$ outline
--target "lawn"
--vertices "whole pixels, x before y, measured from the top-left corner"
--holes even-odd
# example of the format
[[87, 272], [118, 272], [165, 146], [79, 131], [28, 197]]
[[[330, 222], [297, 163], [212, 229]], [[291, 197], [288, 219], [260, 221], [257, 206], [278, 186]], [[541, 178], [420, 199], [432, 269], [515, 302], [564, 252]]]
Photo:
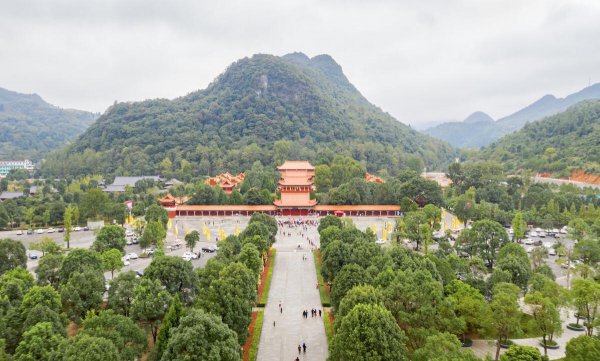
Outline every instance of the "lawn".
[[321, 301], [323, 307], [330, 307], [330, 292], [329, 288], [325, 284], [323, 278], [321, 274], [321, 263], [320, 250], [316, 248], [313, 252], [315, 262], [317, 277], [318, 282]]
[[262, 277], [261, 287], [259, 288], [258, 301], [258, 307], [264, 307], [267, 303], [270, 286], [272, 277], [276, 253], [276, 249], [270, 248], [270, 255], [266, 267], [266, 272], [263, 273], [263, 279]]

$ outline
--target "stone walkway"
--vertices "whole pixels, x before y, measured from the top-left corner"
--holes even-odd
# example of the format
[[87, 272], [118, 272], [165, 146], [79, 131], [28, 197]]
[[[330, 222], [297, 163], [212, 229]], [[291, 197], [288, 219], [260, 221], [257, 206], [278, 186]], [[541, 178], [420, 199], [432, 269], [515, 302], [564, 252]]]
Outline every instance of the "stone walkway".
[[[290, 232], [291, 236], [279, 234], [274, 245], [277, 251], [271, 284], [267, 304], [265, 308], [264, 318], [257, 358], [258, 361], [292, 361], [299, 356], [300, 360], [325, 361], [328, 355], [328, 349], [323, 320], [318, 317], [312, 318], [309, 313], [312, 308], [321, 309], [320, 297], [316, 286], [317, 282], [315, 265], [308, 241], [299, 234], [300, 228], [295, 229], [284, 227], [279, 228], [286, 233]], [[303, 231], [310, 239], [315, 240], [319, 237], [315, 227], [309, 227], [308, 231]], [[306, 354], [298, 354], [298, 345], [306, 342], [307, 349]], [[305, 309], [309, 311], [308, 319], [302, 318], [302, 313]], [[283, 312], [280, 311], [279, 304], [281, 304]], [[298, 249], [298, 243], [302, 248]], [[303, 260], [305, 254], [307, 259]]]

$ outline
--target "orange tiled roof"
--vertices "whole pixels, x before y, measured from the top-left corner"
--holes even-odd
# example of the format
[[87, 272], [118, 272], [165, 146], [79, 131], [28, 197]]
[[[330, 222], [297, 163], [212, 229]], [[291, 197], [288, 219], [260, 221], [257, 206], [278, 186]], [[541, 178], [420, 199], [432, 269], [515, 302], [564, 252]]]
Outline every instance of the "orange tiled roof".
[[234, 176], [228, 172], [225, 172], [210, 178], [205, 181], [205, 184], [212, 186], [216, 186], [218, 185], [222, 187], [235, 187], [245, 179], [245, 175], [243, 172], [235, 176]]
[[316, 205], [314, 208], [315, 211], [337, 211], [335, 210], [344, 211], [399, 211], [400, 207], [396, 205]]
[[177, 211], [275, 211], [277, 208], [273, 205], [182, 205], [177, 207]]
[[276, 168], [279, 170], [313, 170], [316, 168], [307, 161], [286, 161], [280, 166]]
[[174, 203], [177, 204], [177, 205], [187, 203], [185, 202], [189, 201], [190, 197], [180, 197], [180, 198], [172, 196], [170, 193], [165, 196], [165, 197], [159, 199], [159, 202], [164, 203], [176, 202]]
[[377, 176], [371, 174], [367, 172], [368, 173], [365, 173], [364, 179], [366, 182], [370, 182], [382, 184], [386, 182], [381, 178]]

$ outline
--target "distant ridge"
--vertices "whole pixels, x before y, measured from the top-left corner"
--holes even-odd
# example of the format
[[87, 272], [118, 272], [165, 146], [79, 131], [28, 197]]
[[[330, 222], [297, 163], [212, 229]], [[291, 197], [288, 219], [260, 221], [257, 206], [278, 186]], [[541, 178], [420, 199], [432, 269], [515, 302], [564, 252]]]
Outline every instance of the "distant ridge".
[[444, 123], [425, 130], [425, 133], [440, 139], [444, 140], [457, 147], [476, 148], [490, 144], [505, 135], [520, 129], [528, 122], [532, 122], [561, 112], [573, 105], [585, 100], [600, 99], [600, 83], [596, 83], [564, 98], [557, 98], [552, 95], [546, 95], [522, 109], [510, 115], [493, 122], [458, 122]]

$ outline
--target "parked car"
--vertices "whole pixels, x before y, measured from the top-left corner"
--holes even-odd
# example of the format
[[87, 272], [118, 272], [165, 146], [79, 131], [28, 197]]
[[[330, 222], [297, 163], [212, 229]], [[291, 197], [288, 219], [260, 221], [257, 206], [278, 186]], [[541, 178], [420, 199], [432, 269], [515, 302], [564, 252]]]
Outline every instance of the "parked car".
[[212, 253], [216, 252], [218, 249], [219, 248], [215, 245], [210, 245], [208, 246], [202, 247], [202, 250], [203, 252]]
[[553, 248], [549, 248], [548, 250], [548, 254], [551, 256], [556, 256], [556, 254], [557, 254], [555, 249]]
[[539, 232], [539, 236], [540, 238], [544, 238], [546, 237], [546, 233], [542, 231], [543, 232]]
[[16, 234], [17, 235], [23, 235], [23, 231], [22, 230], [18, 230]]
[[77, 231], [75, 232], [80, 231], [83, 229], [81, 227], [77, 226], [73, 228], [73, 231]]
[[64, 228], [60, 228], [57, 230], [59, 233], [63, 233], [64, 232]]
[[533, 245], [534, 243], [533, 239], [529, 238], [528, 238], [524, 240], [524, 243], [527, 245]]
[[129, 266], [130, 264], [131, 263], [127, 260], [123, 260], [123, 265], [125, 266]]
[[34, 234], [34, 231], [32, 229], [28, 229], [26, 233], [28, 234], [26, 235], [30, 235]]
[[125, 254], [122, 258], [123, 261], [129, 261], [130, 259], [130, 258], [129, 254]]
[[42, 234], [44, 233], [44, 229], [38, 229], [34, 232], [37, 234]]
[[47, 233], [55, 233], [56, 231], [57, 230], [53, 228], [49, 228], [47, 231]]
[[133, 245], [133, 244], [132, 240], [129, 239], [126, 241], [126, 245]]
[[36, 253], [30, 252], [29, 254], [29, 258], [32, 260], [34, 260], [38, 259], [38, 255]]
[[383, 239], [380, 239], [376, 241], [376, 245], [377, 244], [381, 245], [386, 243], [387, 242]]
[[83, 229], [83, 231], [89, 231], [90, 230], [88, 226], [85, 226]]
[[185, 252], [182, 257], [184, 259], [188, 260], [197, 259], [198, 257], [195, 253], [189, 252]]
[[127, 237], [131, 237], [134, 236], [134, 232], [131, 230], [127, 230], [125, 234]]
[[130, 259], [134, 260], [132, 259], [138, 259], [138, 255], [137, 254], [132, 252], [133, 253], [130, 253], [128, 254], [130, 258]]
[[139, 240], [135, 237], [134, 236], [131, 240], [133, 244], [138, 244], [139, 242]]
[[136, 277], [139, 278], [143, 277], [143, 271], [139, 270], [137, 271], [136, 272]]

